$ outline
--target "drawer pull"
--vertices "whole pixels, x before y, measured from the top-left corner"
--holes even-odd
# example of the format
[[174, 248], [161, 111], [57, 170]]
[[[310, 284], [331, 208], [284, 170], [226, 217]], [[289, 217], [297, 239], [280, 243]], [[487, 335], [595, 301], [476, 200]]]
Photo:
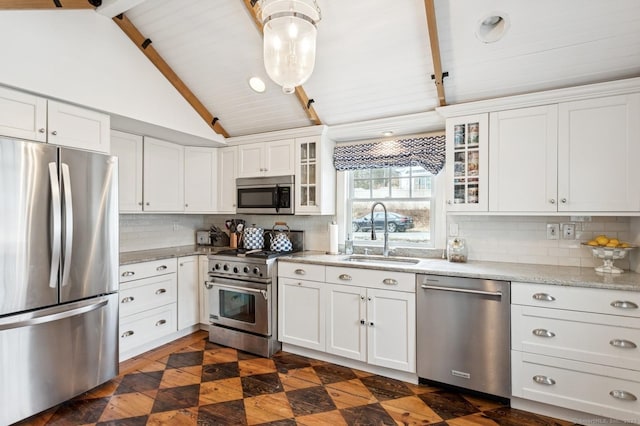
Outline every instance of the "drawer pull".
[[638, 346], [633, 342], [628, 340], [622, 339], [614, 339], [609, 342], [612, 346], [619, 348], [628, 349], [634, 349]]
[[394, 279], [390, 278], [387, 278], [382, 281], [384, 285], [398, 285], [398, 281]]
[[303, 269], [297, 269], [293, 272], [295, 272], [295, 274], [300, 275], [306, 275], [306, 271]]
[[134, 331], [129, 330], [129, 331], [124, 332], [121, 336], [123, 338], [129, 337], [133, 335], [134, 335]]
[[622, 301], [618, 300], [617, 301], [613, 301], [610, 305], [615, 308], [626, 309], [638, 309], [638, 305], [636, 303], [629, 301]]
[[612, 397], [618, 399], [626, 401], [636, 401], [637, 397], [633, 394], [631, 392], [620, 390], [613, 390], [608, 393], [612, 396]]
[[552, 296], [546, 293], [537, 293], [532, 296], [533, 298], [534, 299], [540, 301], [553, 301], [557, 300]]
[[541, 337], [550, 338], [555, 337], [556, 334], [552, 332], [545, 329], [534, 329], [532, 333], [536, 336]]
[[165, 324], [166, 324], [167, 321], [164, 319], [162, 319], [158, 321], [155, 324], [155, 326], [161, 326]]
[[155, 269], [158, 271], [163, 271], [167, 269], [167, 266], [166, 265], [163, 265], [159, 266]]
[[160, 289], [158, 289], [155, 293], [156, 295], [160, 295], [166, 293], [166, 289], [162, 288]]
[[126, 271], [121, 274], [122, 277], [127, 277], [135, 275], [135, 272], [131, 271]]
[[546, 376], [541, 375], [537, 375], [533, 377], [534, 381], [539, 384], [551, 386], [549, 385], [555, 385], [556, 381], [553, 379]]
[[346, 281], [351, 281], [352, 279], [352, 277], [350, 275], [346, 274], [340, 274], [339, 277], [339, 279]]
[[134, 301], [135, 300], [134, 297], [130, 296], [128, 297], [126, 297], [121, 300], [121, 303], [129, 303]]

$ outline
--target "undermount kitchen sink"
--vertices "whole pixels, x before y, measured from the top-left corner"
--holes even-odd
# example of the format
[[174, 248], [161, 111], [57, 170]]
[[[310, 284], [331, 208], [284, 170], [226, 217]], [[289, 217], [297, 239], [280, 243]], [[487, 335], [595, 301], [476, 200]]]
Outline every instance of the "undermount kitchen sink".
[[350, 262], [359, 263], [383, 264], [396, 265], [415, 265], [421, 262], [422, 259], [411, 258], [405, 257], [388, 257], [377, 255], [351, 255], [343, 258], [342, 260]]

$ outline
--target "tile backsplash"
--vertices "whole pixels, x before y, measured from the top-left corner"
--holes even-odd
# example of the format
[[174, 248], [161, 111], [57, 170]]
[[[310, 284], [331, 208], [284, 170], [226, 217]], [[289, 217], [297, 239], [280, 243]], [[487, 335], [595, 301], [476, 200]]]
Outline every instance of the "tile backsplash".
[[[636, 218], [622, 217], [594, 217], [578, 218], [555, 216], [492, 216], [448, 215], [448, 231], [451, 224], [458, 224], [458, 237], [465, 238], [468, 248], [468, 256], [470, 260], [475, 260], [570, 266], [592, 267], [601, 265], [603, 260], [593, 257], [591, 250], [579, 244], [601, 234], [631, 242], [636, 240], [638, 226]], [[565, 239], [547, 240], [547, 224], [562, 224], [565, 223], [575, 223], [575, 239]], [[625, 269], [630, 269], [629, 257], [615, 262], [616, 266]], [[630, 257], [632, 265], [635, 265], [634, 257]]]

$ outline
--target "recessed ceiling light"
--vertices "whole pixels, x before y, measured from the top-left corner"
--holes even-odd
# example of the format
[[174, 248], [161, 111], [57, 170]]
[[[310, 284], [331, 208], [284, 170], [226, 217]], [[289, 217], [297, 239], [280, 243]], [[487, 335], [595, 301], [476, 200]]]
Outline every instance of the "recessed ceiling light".
[[265, 92], [266, 88], [265, 82], [260, 78], [258, 77], [251, 77], [249, 80], [249, 85], [251, 89], [258, 93], [262, 93]]
[[484, 43], [492, 43], [501, 39], [510, 27], [510, 20], [507, 14], [500, 12], [493, 12], [482, 17], [477, 24], [475, 33], [477, 38]]
[[395, 133], [392, 131], [386, 131], [382, 132], [382, 135], [386, 137], [389, 137], [393, 135]]

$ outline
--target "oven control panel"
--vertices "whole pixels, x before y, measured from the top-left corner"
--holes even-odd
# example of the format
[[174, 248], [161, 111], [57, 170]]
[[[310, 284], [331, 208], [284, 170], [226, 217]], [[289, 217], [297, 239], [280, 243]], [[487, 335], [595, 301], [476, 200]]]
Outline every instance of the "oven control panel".
[[224, 259], [210, 259], [209, 264], [209, 273], [217, 275], [223, 275], [237, 277], [264, 279], [268, 278], [268, 265], [263, 263], [262, 264], [250, 263], [243, 261], [233, 261]]

